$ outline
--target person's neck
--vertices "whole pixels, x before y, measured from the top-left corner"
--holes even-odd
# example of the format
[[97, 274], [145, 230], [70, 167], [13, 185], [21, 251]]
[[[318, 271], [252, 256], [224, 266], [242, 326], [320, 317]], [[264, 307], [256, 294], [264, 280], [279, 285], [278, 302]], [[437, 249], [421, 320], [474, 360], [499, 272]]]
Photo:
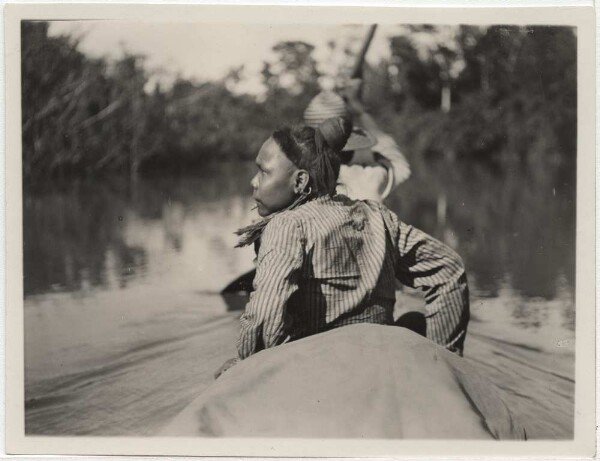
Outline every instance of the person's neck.
[[253, 243], [260, 238], [265, 227], [273, 218], [283, 213], [297, 208], [305, 203], [317, 198], [310, 194], [302, 193], [288, 207], [270, 214], [264, 217], [260, 220], [250, 225], [237, 230], [235, 233], [240, 236], [240, 240], [236, 245], [236, 247], [242, 247]]

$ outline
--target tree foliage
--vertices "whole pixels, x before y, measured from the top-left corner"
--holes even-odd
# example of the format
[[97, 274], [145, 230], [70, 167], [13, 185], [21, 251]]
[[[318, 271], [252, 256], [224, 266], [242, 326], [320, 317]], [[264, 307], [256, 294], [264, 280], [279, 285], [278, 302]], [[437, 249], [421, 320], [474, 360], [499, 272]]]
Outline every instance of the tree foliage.
[[[261, 98], [233, 91], [230, 82], [241, 79], [242, 69], [234, 69], [220, 81], [198, 82], [180, 79], [167, 89], [151, 85], [153, 74], [147, 70], [143, 56], [127, 54], [115, 61], [88, 57], [79, 50], [78, 41], [70, 36], [49, 36], [46, 22], [24, 21], [22, 25], [22, 112], [23, 166], [25, 177], [41, 177], [57, 174], [117, 171], [132, 173], [159, 168], [185, 169], [211, 161], [251, 159], [273, 128], [280, 124], [298, 122], [311, 97], [318, 92], [320, 75], [311, 43], [287, 41], [274, 45], [274, 59], [264, 63], [261, 76], [265, 91]], [[411, 26], [390, 40], [390, 58], [365, 71], [365, 103], [395, 137], [413, 162], [425, 164], [433, 156], [506, 165], [520, 164], [538, 169], [574, 166], [576, 150], [576, 35], [570, 27], [461, 27]]]
[[[443, 53], [447, 61], [449, 47], [431, 47], [425, 57], [420, 57], [417, 46], [408, 34], [391, 38], [391, 62], [374, 70], [378, 77], [372, 81], [388, 80], [393, 104], [385, 104], [384, 95], [378, 94], [370, 100], [372, 108], [385, 116], [388, 126], [408, 149], [424, 159], [428, 154], [490, 162], [500, 165], [520, 164], [534, 168], [574, 167], [576, 155], [576, 37], [572, 29], [564, 27], [520, 27], [498, 26], [486, 28], [462, 26], [455, 32], [456, 42], [452, 48], [459, 47], [461, 53], [453, 52], [449, 58], [462, 60], [461, 71], [452, 75], [445, 71], [435, 53]], [[452, 105], [448, 114], [438, 110], [442, 87], [449, 82], [452, 89]]]

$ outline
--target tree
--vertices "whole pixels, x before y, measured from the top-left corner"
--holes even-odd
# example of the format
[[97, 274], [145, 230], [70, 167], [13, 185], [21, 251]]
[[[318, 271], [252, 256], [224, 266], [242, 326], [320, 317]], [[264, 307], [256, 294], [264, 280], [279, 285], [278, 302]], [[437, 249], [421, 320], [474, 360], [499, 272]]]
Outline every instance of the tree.
[[304, 110], [312, 98], [319, 90], [318, 79], [321, 75], [317, 68], [316, 62], [312, 55], [315, 46], [299, 41], [284, 41], [273, 46], [274, 58], [270, 61], [264, 63], [262, 72], [263, 82], [266, 88], [265, 109], [273, 118], [281, 123], [296, 123], [300, 121]]
[[461, 44], [459, 40], [459, 28], [450, 26], [415, 25], [405, 26], [404, 33], [392, 39], [392, 55], [403, 64], [403, 60], [408, 58], [408, 64], [420, 64], [422, 68], [430, 77], [429, 81], [433, 83], [438, 94], [439, 106], [443, 113], [448, 113], [451, 108], [452, 94], [451, 90], [455, 80], [464, 68], [464, 59]]

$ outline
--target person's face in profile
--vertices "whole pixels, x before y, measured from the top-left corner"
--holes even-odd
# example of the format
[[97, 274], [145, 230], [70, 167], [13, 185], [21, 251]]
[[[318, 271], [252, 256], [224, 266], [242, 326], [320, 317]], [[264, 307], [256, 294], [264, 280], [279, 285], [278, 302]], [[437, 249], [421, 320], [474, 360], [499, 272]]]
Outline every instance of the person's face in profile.
[[270, 137], [260, 149], [256, 159], [256, 164], [258, 168], [258, 172], [251, 181], [253, 192], [253, 197], [257, 204], [258, 214], [263, 217], [267, 216], [275, 212], [283, 209], [292, 204], [296, 196], [294, 185], [297, 168], [287, 157], [275, 141]]

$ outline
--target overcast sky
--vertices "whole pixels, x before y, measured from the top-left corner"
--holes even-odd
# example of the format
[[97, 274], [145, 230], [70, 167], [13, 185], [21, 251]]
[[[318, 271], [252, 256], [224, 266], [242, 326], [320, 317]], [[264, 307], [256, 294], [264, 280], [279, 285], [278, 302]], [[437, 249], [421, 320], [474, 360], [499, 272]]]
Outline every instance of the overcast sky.
[[[272, 46], [282, 40], [302, 40], [315, 46], [315, 57], [325, 72], [334, 65], [327, 43], [331, 38], [342, 44], [350, 40], [350, 36], [361, 36], [367, 32], [367, 26], [268, 25], [219, 25], [211, 24], [151, 23], [112, 21], [65, 21], [51, 23], [50, 34], [67, 33], [82, 37], [80, 49], [91, 56], [120, 57], [125, 50], [146, 55], [148, 68], [152, 69], [163, 68], [171, 75], [179, 75], [185, 78], [204, 80], [220, 78], [230, 69], [236, 66], [245, 65], [249, 92], [258, 91], [257, 83], [262, 62], [270, 57]], [[388, 37], [399, 29], [389, 26], [378, 30], [367, 57], [370, 62], [375, 62], [388, 53]]]

